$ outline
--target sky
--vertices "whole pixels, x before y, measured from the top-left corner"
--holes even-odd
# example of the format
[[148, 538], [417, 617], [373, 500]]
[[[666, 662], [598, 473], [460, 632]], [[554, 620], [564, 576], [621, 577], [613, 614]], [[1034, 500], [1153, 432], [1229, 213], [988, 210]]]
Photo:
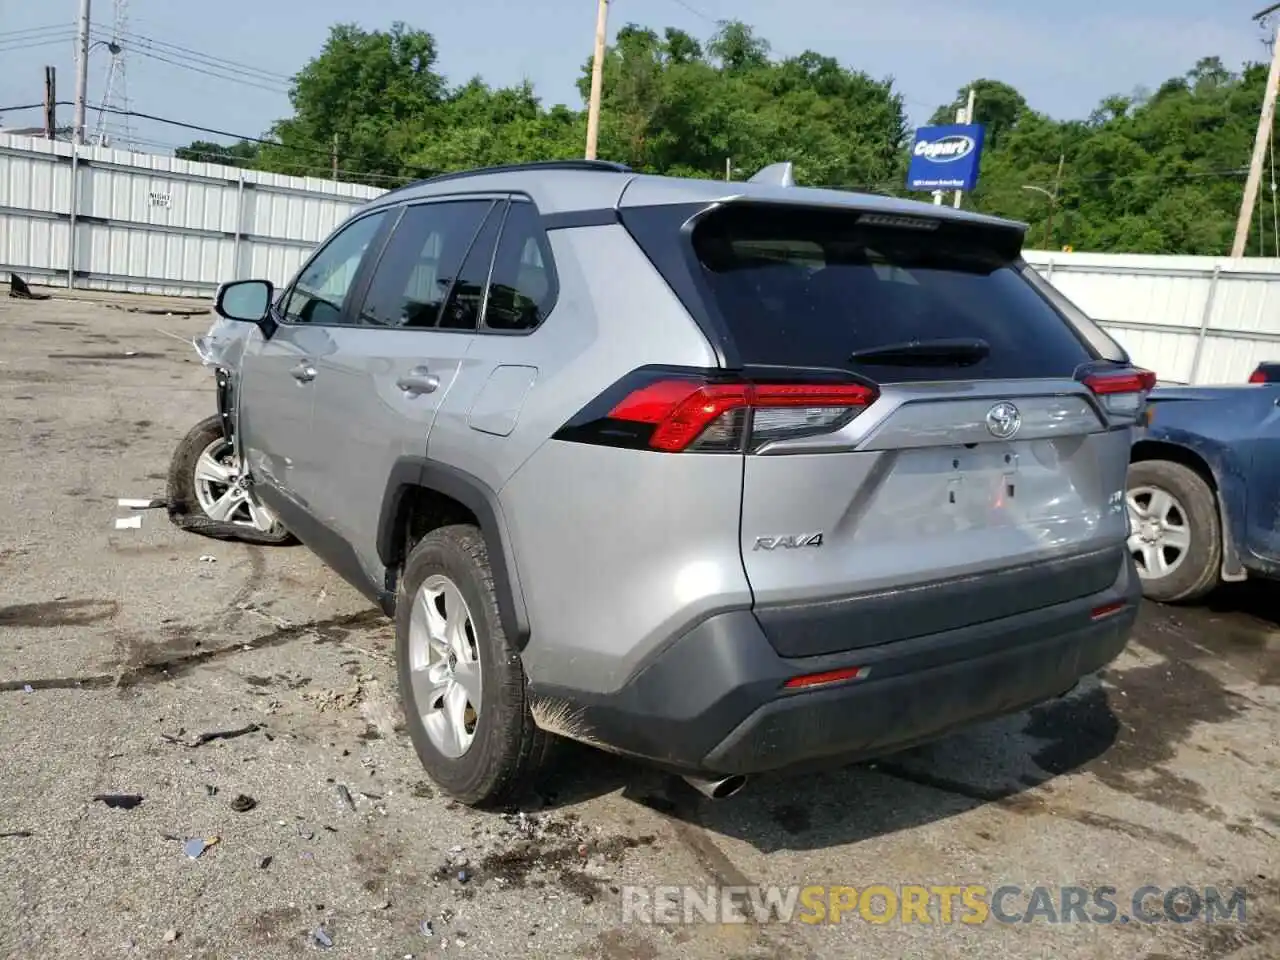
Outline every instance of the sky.
[[[658, 29], [671, 25], [705, 40], [719, 19], [734, 17], [752, 25], [780, 57], [812, 49], [878, 78], [893, 77], [915, 125], [969, 81], [981, 77], [1003, 80], [1019, 89], [1034, 108], [1060, 118], [1085, 117], [1106, 95], [1149, 89], [1189, 69], [1202, 56], [1218, 55], [1230, 69], [1268, 56], [1260, 27], [1250, 19], [1266, 0], [1072, 0], [1071, 4], [1014, 0], [610, 0], [609, 35], [630, 22]], [[351, 21], [373, 30], [400, 20], [434, 34], [439, 52], [439, 68], [453, 84], [478, 74], [491, 85], [506, 86], [529, 79], [544, 102], [582, 106], [575, 85], [581, 64], [591, 55], [595, 23], [595, 0], [467, 0], [462, 4], [416, 0], [127, 0], [125, 75], [130, 110], [239, 134], [260, 135], [278, 118], [290, 115], [286, 79], [320, 51], [331, 23]], [[5, 108], [42, 100], [45, 64], [57, 67], [58, 100], [74, 99], [74, 30], [80, 0], [0, 0], [0, 127], [40, 125], [41, 111], [7, 112]], [[164, 153], [195, 138], [225, 139], [150, 121], [129, 121], [140, 148]], [[89, 103], [101, 102], [111, 55], [101, 43], [90, 54]], [[91, 0], [94, 28], [110, 33], [119, 0]], [[71, 123], [71, 108], [62, 108], [59, 123]], [[99, 117], [89, 111], [90, 136]], [[107, 132], [121, 133], [118, 118]]]

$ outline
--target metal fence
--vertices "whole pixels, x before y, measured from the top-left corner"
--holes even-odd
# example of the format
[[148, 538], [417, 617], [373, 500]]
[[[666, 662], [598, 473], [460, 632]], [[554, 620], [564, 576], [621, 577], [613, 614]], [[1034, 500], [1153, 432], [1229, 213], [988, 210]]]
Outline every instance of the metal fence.
[[297, 269], [305, 255], [356, 207], [385, 191], [378, 188], [311, 178], [300, 178], [191, 161], [0, 133], [0, 280], [14, 273], [31, 283], [178, 296], [209, 296], [221, 281], [255, 276], [283, 284]]
[[1109, 330], [1139, 364], [1155, 371], [1162, 381], [1195, 384], [1243, 383], [1261, 360], [1280, 360], [1280, 260], [1273, 258], [1226, 258], [1028, 251], [1024, 256], [1038, 271], [1084, 311]]

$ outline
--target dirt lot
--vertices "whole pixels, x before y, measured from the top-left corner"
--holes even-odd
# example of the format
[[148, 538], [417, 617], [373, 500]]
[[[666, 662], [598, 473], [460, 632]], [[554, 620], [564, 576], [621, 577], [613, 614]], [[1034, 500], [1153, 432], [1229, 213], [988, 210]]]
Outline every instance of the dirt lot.
[[[425, 782], [395, 712], [390, 625], [303, 548], [267, 549], [220, 543], [177, 531], [158, 510], [146, 513], [140, 530], [114, 530], [118, 497], [159, 497], [173, 444], [212, 404], [211, 380], [184, 339], [204, 329], [207, 319], [128, 312], [97, 303], [0, 301], [0, 845], [0, 955], [31, 957], [285, 957], [325, 950], [335, 956], [573, 957], [643, 960], [735, 957], [1256, 958], [1280, 956], [1279, 604], [1260, 587], [1233, 592], [1205, 609], [1147, 609], [1130, 649], [1103, 678], [1086, 682], [1071, 697], [878, 764], [780, 782], [759, 781], [734, 798], [714, 804], [648, 770], [580, 748], [568, 748], [541, 792], [511, 814], [478, 814], [452, 804]], [[1124, 915], [1138, 887], [1246, 888], [1245, 922], [1011, 923], [869, 922], [855, 909], [837, 924], [623, 922], [624, 887], [639, 885], [982, 885], [1112, 888]], [[146, 797], [133, 809], [115, 809], [91, 798], [116, 792]], [[198, 734], [254, 726], [255, 732], [192, 746]], [[190, 838], [219, 838], [196, 860], [183, 853]], [[238, 813], [240, 793], [257, 803]]]

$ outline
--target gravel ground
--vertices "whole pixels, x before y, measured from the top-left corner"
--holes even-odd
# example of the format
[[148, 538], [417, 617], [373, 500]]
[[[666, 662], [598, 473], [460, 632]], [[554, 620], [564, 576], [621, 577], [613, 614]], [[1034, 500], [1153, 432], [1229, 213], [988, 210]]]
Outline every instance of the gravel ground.
[[[212, 379], [185, 340], [207, 327], [207, 318], [130, 313], [105, 303], [0, 300], [0, 658], [0, 955], [30, 957], [407, 957], [574, 957], [640, 960], [736, 957], [1255, 958], [1280, 956], [1280, 746], [1277, 742], [1280, 604], [1260, 586], [1233, 591], [1199, 609], [1147, 609], [1124, 657], [1069, 697], [880, 763], [752, 786], [716, 804], [645, 768], [569, 745], [539, 792], [508, 814], [470, 812], [438, 794], [424, 778], [396, 714], [390, 624], [302, 547], [260, 548], [211, 541], [173, 528], [160, 510], [145, 513], [141, 529], [114, 530], [118, 497], [160, 497], [173, 445], [213, 405]], [[1138, 887], [1245, 887], [1246, 922], [984, 923], [870, 923], [853, 910], [840, 924], [623, 922], [630, 886], [983, 885], [1114, 887], [1122, 915]], [[130, 810], [92, 799], [110, 793], [145, 797]], [[195, 860], [183, 851], [191, 838], [217, 839]], [[199, 733], [251, 730], [193, 746]]]

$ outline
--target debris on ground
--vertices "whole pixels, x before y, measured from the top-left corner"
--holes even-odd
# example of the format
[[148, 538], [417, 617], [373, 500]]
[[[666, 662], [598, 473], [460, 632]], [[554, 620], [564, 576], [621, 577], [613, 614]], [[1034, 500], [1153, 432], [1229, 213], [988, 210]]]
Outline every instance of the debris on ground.
[[323, 928], [316, 928], [312, 933], [312, 937], [317, 944], [323, 948], [331, 948], [333, 945], [333, 939], [325, 932]]
[[204, 563], [213, 563], [217, 561], [217, 557], [212, 555], [206, 555], [208, 554], [199, 556], [199, 562]]
[[166, 943], [172, 943], [177, 941], [181, 936], [180, 932], [175, 929], [170, 929], [163, 935], [163, 941]]
[[429, 938], [434, 936], [434, 931], [431, 919], [425, 919], [420, 924], [419, 928], [422, 935]]
[[27, 284], [27, 283], [15, 274], [10, 274], [10, 280], [9, 297], [16, 299], [42, 301], [51, 299], [51, 294], [38, 294], [33, 292]]
[[140, 514], [136, 514], [126, 518], [117, 518], [114, 523], [114, 527], [118, 530], [131, 529], [141, 529], [142, 522], [142, 518]]
[[356, 804], [348, 788], [342, 784], [337, 784], [337, 792], [342, 802], [349, 808], [351, 812], [356, 812], [357, 809]]
[[144, 796], [131, 794], [100, 794], [93, 797], [93, 801], [102, 802], [109, 808], [130, 810], [141, 804], [144, 800]]
[[257, 804], [256, 800], [248, 795], [240, 794], [235, 797], [230, 803], [230, 807], [233, 812], [242, 813], [248, 812], [255, 808]]
[[219, 838], [214, 837], [210, 838], [193, 838], [184, 842], [184, 851], [189, 858], [193, 859], [197, 859], [209, 848], [215, 845], [219, 842]]
[[249, 734], [262, 729], [261, 725], [253, 723], [244, 727], [228, 730], [214, 731], [200, 734], [190, 741], [182, 739], [185, 730], [180, 730], [177, 735], [164, 734], [160, 735], [165, 741], [190, 748], [198, 747], [215, 740], [222, 740], [231, 739]]
[[303, 692], [302, 699], [311, 703], [319, 712], [326, 712], [330, 710], [345, 710], [355, 708], [363, 698], [363, 688], [358, 684], [341, 691], [330, 689]]
[[432, 786], [426, 780], [420, 780], [413, 784], [411, 791], [412, 797], [424, 799], [431, 799], [435, 797], [435, 792]]
[[207, 796], [212, 797], [216, 796], [218, 792], [218, 788], [214, 785], [206, 784], [205, 787]]
[[259, 869], [267, 869], [271, 864], [274, 858], [270, 856], [265, 856], [260, 859], [258, 865]]
[[23, 689], [23, 693], [30, 694], [34, 692], [33, 687], [29, 684], [24, 684]]
[[11, 838], [29, 838], [33, 836], [32, 831], [20, 830], [16, 831], [0, 832], [0, 839]]
[[304, 827], [300, 823], [297, 827], [297, 832], [302, 839], [310, 841], [314, 838], [314, 832]]

